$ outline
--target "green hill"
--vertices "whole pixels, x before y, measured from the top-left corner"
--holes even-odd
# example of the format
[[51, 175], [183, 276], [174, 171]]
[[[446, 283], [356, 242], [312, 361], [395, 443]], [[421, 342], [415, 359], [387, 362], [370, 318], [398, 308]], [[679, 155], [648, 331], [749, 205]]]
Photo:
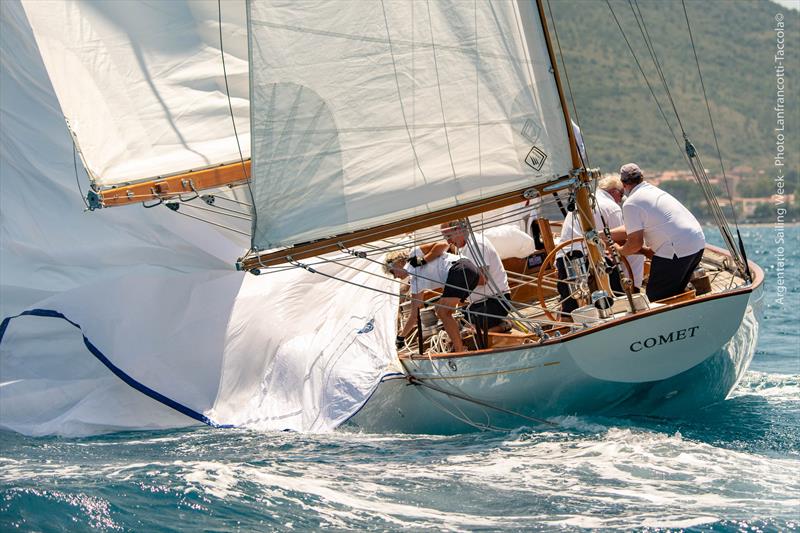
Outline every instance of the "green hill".
[[[774, 156], [776, 149], [776, 75], [774, 57], [776, 50], [776, 13], [784, 16], [786, 47], [786, 170], [797, 167], [800, 148], [800, 116], [798, 112], [797, 83], [800, 70], [800, 14], [768, 1], [687, 0], [686, 5], [726, 169], [744, 165], [754, 167], [753, 178], [760, 173], [775, 175]], [[551, 37], [557, 29], [580, 122], [589, 152], [590, 164], [612, 172], [625, 162], [636, 161], [648, 172], [687, 168], [682, 155], [658, 110], [605, 1], [601, 0], [550, 0], [553, 16], [550, 22]], [[639, 6], [685, 129], [699, 150], [702, 160], [712, 175], [719, 173], [719, 166], [682, 6], [679, 0], [639, 0]], [[628, 1], [612, 0], [611, 4], [679, 137], [680, 133]]]

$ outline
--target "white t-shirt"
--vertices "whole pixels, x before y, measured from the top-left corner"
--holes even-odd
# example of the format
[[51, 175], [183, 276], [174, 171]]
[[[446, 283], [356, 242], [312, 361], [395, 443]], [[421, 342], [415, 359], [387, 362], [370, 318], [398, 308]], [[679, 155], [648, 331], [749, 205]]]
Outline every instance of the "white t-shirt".
[[[445, 253], [440, 256], [420, 267], [414, 267], [407, 263], [405, 268], [411, 276], [410, 290], [412, 294], [418, 294], [426, 290], [430, 290], [444, 287], [450, 268], [454, 262], [460, 259], [460, 256], [448, 253]], [[418, 246], [412, 250], [411, 256], [421, 257], [424, 255]]]
[[494, 289], [496, 286], [500, 291], [500, 295], [509, 291], [508, 279], [499, 254], [489, 240], [480, 235], [475, 237], [479, 248], [477, 252], [471, 246], [467, 245], [461, 251], [462, 255], [474, 263], [479, 269], [483, 266], [485, 261], [486, 268], [487, 284], [477, 286], [468, 298], [471, 303], [479, 302], [487, 298], [499, 294]]
[[[610, 194], [604, 190], [598, 188], [596, 192], [596, 205], [599, 210], [594, 212], [595, 223], [598, 233], [602, 232], [603, 224], [601, 214], [610, 229], [623, 225], [623, 211]], [[580, 223], [574, 212], [570, 212], [565, 219], [561, 235], [561, 242], [579, 237], [583, 235]], [[639, 254], [627, 256], [627, 260], [631, 267], [634, 286], [641, 287], [643, 276], [645, 257]], [[586, 250], [578, 243], [562, 248], [556, 256], [563, 257], [564, 253], [574, 250], [582, 250], [586, 255]]]
[[641, 288], [644, 270], [645, 257], [646, 256], [639, 254], [625, 256], [631, 268], [634, 287]]
[[[603, 223], [603, 217], [609, 228], [612, 228], [623, 225], [622, 209], [606, 191], [597, 188], [595, 196], [596, 200], [596, 205], [593, 211], [595, 227], [599, 233], [602, 233]], [[563, 242], [584, 236], [579, 218], [576, 215], [577, 211], [568, 212], [563, 224], [560, 238], [560, 242]], [[557, 257], [563, 257], [565, 253], [575, 250], [580, 250], [587, 253], [581, 243], [574, 243], [563, 248], [557, 253]]]
[[656, 256], [671, 259], [675, 256], [679, 258], [686, 257], [705, 248], [705, 239], [701, 226], [695, 217], [676, 199], [668, 193], [646, 182], [642, 182], [633, 188], [623, 206], [626, 231], [630, 234], [644, 229], [644, 240], [646, 245], [652, 248]]

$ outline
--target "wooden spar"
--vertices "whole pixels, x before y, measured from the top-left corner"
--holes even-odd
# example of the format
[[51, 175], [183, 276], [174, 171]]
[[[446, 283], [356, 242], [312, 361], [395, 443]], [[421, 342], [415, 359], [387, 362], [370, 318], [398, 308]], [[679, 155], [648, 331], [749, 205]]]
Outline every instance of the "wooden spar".
[[[596, 234], [596, 230], [589, 195], [589, 185], [592, 179], [581, 158], [566, 101], [556, 59], [550, 38], [542, 0], [536, 0], [537, 7], [554, 76], [567, 130], [573, 167], [579, 170], [578, 176], [580, 183], [575, 194], [577, 212], [584, 234], [589, 235]], [[591, 239], [587, 237], [589, 260], [590, 267], [600, 287], [608, 293], [612, 293], [608, 276], [605, 272], [603, 254], [599, 238]]]
[[[533, 191], [541, 194], [543, 189], [554, 190], [558, 182], [550, 182], [543, 184], [515, 191], [426, 214], [420, 215], [403, 220], [316, 241], [274, 251], [245, 256], [236, 264], [239, 270], [250, 270], [282, 264], [291, 260], [299, 260], [339, 251], [344, 247], [348, 248], [415, 231], [420, 229], [522, 202], [530, 198]], [[561, 182], [565, 188], [571, 180], [563, 177]]]
[[192, 171], [175, 175], [108, 189], [104, 189], [97, 192], [101, 199], [103, 207], [108, 207], [124, 205], [158, 199], [164, 200], [184, 194], [189, 194], [199, 191], [246, 183], [248, 179], [251, 163], [249, 159], [243, 162], [238, 162], [200, 170]]

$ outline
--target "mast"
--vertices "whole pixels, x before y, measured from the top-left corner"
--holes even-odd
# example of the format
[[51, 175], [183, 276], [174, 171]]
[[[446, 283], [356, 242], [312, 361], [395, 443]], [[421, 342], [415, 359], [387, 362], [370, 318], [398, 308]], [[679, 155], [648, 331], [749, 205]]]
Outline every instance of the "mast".
[[543, 0], [536, 0], [537, 6], [550, 59], [567, 130], [574, 172], [579, 182], [575, 195], [577, 212], [587, 243], [590, 268], [594, 275], [599, 287], [608, 293], [612, 294], [609, 279], [604, 268], [603, 252], [600, 238], [594, 223], [591, 206], [589, 189], [592, 181], [598, 177], [600, 171], [596, 169], [586, 169], [581, 159], [560, 77], [557, 63], [549, 33], [546, 17], [544, 11]]

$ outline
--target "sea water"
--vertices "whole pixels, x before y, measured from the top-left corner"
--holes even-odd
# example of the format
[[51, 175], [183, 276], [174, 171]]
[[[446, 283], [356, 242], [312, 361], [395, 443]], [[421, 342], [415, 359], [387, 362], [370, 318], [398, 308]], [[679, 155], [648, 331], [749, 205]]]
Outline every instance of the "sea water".
[[[0, 432], [0, 531], [120, 530], [151, 531], [193, 530], [222, 531], [337, 529], [568, 529], [641, 528], [698, 531], [782, 531], [800, 528], [800, 360], [797, 322], [800, 315], [800, 251], [797, 226], [787, 228], [783, 272], [787, 291], [780, 300], [778, 250], [774, 227], [742, 227], [750, 258], [766, 268], [765, 311], [757, 352], [748, 373], [727, 401], [688, 414], [682, 419], [560, 417], [556, 429], [522, 428], [510, 433], [478, 433], [450, 436], [365, 434], [346, 429], [323, 435], [212, 429], [124, 433], [82, 439], [34, 438]], [[708, 229], [709, 241], [720, 242]]]

